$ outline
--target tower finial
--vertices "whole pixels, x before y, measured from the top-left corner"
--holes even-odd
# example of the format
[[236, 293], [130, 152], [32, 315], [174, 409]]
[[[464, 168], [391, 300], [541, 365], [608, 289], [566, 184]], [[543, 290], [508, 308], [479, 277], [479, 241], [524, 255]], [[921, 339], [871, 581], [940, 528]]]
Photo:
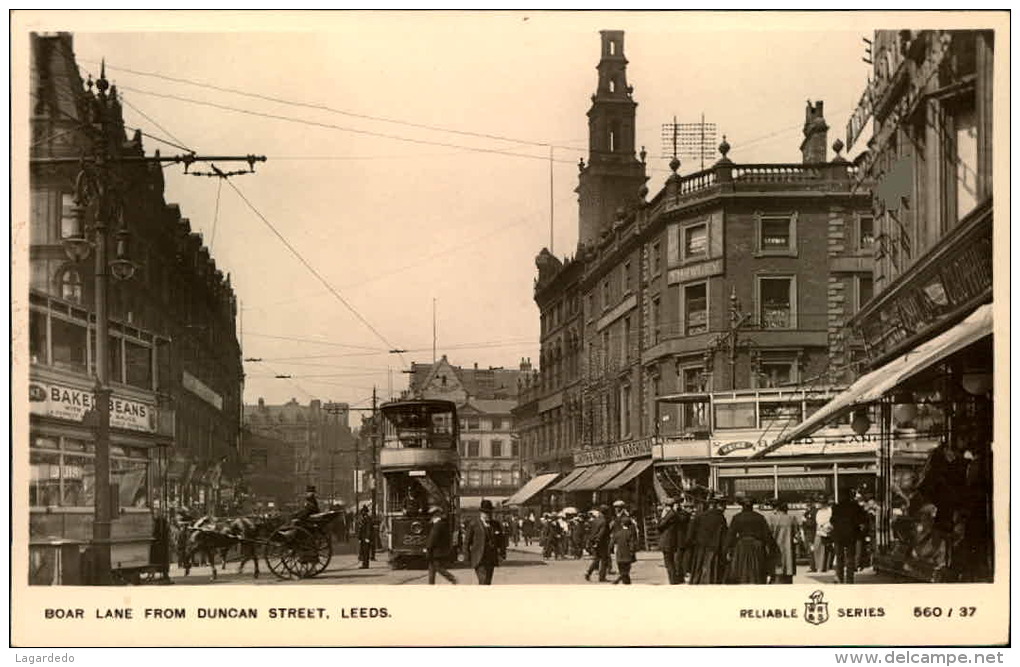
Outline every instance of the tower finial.
[[96, 87], [100, 94], [105, 94], [105, 93], [109, 86], [109, 83], [106, 78], [105, 73], [105, 58], [103, 58], [101, 62], [101, 69], [100, 76], [96, 83]]

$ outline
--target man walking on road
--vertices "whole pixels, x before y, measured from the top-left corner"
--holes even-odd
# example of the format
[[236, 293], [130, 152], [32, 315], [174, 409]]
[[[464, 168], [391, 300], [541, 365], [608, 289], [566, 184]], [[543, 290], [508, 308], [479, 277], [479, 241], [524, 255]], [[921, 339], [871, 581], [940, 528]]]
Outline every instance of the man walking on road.
[[372, 543], [373, 523], [369, 513], [368, 505], [361, 508], [357, 526], [357, 534], [359, 541], [359, 559], [361, 562], [360, 569], [365, 569], [369, 568], [369, 562], [371, 554]]
[[598, 568], [600, 582], [607, 581], [610, 555], [609, 550], [610, 527], [607, 516], [608, 508], [602, 505], [600, 508], [591, 510], [593, 518], [589, 529], [588, 540], [589, 550], [593, 557], [592, 561], [585, 574], [585, 579], [589, 581], [593, 572]]
[[498, 563], [499, 557], [504, 549], [502, 542], [503, 535], [498, 524], [492, 519], [493, 506], [490, 500], [484, 499], [480, 505], [480, 517], [468, 523], [464, 543], [464, 548], [471, 565], [475, 570], [479, 585], [491, 585], [494, 570]]
[[457, 578], [447, 570], [446, 565], [450, 555], [450, 549], [452, 542], [451, 530], [442, 508], [434, 506], [429, 509], [431, 520], [431, 525], [426, 545], [426, 558], [428, 566], [428, 583], [434, 586], [437, 572], [452, 584], [457, 584]]

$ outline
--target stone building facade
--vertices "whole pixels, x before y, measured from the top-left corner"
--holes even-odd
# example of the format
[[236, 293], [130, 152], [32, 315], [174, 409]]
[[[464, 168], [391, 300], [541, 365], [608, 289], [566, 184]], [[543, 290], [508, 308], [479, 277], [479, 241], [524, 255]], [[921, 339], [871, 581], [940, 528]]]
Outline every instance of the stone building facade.
[[[286, 498], [275, 502], [296, 505], [302, 500], [307, 486], [315, 486], [322, 503], [341, 502], [348, 506], [355, 505], [354, 472], [357, 468], [355, 440], [349, 424], [349, 407], [347, 403], [325, 402], [314, 399], [304, 406], [294, 399], [282, 405], [268, 405], [260, 397], [258, 405], [245, 405], [244, 426], [255, 438], [245, 448], [245, 461], [250, 478], [255, 479], [268, 472], [286, 481]], [[279, 452], [264, 439], [285, 443], [284, 452]], [[266, 503], [268, 498], [261, 498], [257, 488], [253, 488], [256, 502]], [[282, 491], [274, 484], [273, 493], [278, 498]]]
[[874, 233], [868, 191], [856, 187], [856, 167], [841, 156], [843, 144], [837, 141], [830, 159], [823, 102], [807, 103], [801, 162], [788, 164], [740, 164], [730, 159], [733, 148], [723, 139], [717, 163], [701, 171], [681, 175], [679, 160], [670, 161], [672, 176], [649, 198], [646, 153], [636, 151], [633, 88], [627, 85], [622, 31], [602, 31], [597, 87], [588, 113], [590, 158], [579, 165], [579, 238], [575, 256], [560, 259], [543, 248], [536, 258], [535, 300], [542, 321], [539, 371], [522, 389], [517, 413], [529, 416], [519, 427], [525, 468], [530, 475], [557, 471], [568, 475], [548, 489], [555, 505], [587, 505], [610, 497], [602, 491], [646, 503], [655, 484], [647, 464], [653, 436], [693, 434], [708, 428], [703, 408], [659, 402], [664, 395], [846, 383], [852, 376], [856, 341], [844, 333], [846, 321], [870, 295], [871, 256]]

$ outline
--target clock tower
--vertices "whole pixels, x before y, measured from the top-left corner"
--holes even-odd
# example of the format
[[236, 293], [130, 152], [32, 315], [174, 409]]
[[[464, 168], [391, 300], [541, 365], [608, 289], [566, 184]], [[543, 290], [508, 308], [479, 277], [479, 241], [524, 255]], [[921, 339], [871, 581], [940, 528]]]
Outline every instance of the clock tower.
[[626, 208], [639, 200], [641, 188], [647, 180], [643, 158], [640, 162], [635, 155], [635, 120], [637, 103], [632, 99], [633, 87], [628, 85], [626, 75], [627, 60], [624, 55], [624, 31], [601, 30], [601, 58], [597, 67], [598, 83], [588, 114], [589, 138], [589, 164], [580, 163], [579, 185], [576, 190], [579, 196], [579, 244], [594, 245], [604, 231], [610, 230], [620, 207]]

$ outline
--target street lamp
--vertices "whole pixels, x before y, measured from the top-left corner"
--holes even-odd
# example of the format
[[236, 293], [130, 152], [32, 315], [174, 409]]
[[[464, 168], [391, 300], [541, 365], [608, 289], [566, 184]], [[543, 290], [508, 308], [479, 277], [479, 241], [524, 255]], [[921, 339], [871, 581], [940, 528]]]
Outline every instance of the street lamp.
[[[62, 243], [66, 255], [72, 262], [84, 262], [95, 248], [95, 292], [94, 297], [96, 342], [95, 375], [95, 492], [93, 534], [91, 549], [94, 583], [108, 584], [111, 574], [111, 554], [110, 545], [113, 502], [110, 480], [110, 407], [112, 391], [110, 387], [108, 296], [108, 274], [122, 281], [133, 277], [135, 266], [127, 257], [128, 233], [123, 222], [123, 210], [110, 191], [109, 175], [104, 172], [104, 139], [100, 128], [93, 139], [98, 154], [94, 165], [83, 161], [76, 181], [72, 228]], [[120, 228], [117, 234], [116, 259], [108, 261], [108, 245], [107, 224], [112, 219], [119, 220]], [[99, 128], [105, 127], [106, 80], [102, 77], [97, 83], [99, 102], [94, 112], [99, 115]], [[89, 230], [86, 224], [86, 213], [91, 207], [93, 224]], [[88, 233], [93, 235], [94, 240], [89, 240]]]

